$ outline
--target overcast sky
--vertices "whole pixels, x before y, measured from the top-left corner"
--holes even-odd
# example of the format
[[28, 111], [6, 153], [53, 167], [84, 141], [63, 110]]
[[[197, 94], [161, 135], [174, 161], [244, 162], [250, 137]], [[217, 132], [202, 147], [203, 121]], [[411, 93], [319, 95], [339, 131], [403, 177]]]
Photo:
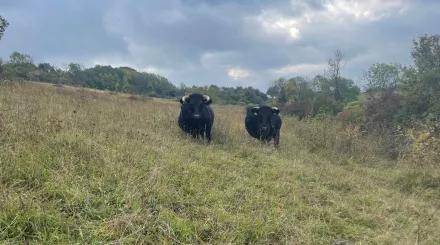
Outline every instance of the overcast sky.
[[60, 66], [72, 62], [78, 62], [90, 67], [96, 64], [118, 66], [129, 66], [141, 71], [155, 72], [168, 78], [175, 84], [197, 85], [214, 84], [222, 86], [253, 86], [265, 92], [270, 82], [280, 77], [291, 77], [297, 75], [311, 76], [324, 70], [328, 59], [337, 48], [345, 53], [347, 63], [343, 74], [356, 80], [370, 64], [377, 62], [399, 62], [405, 64], [411, 63], [412, 39], [422, 34], [440, 34], [440, 0], [306, 0], [302, 1], [272, 0], [87, 0], [0, 0], [0, 14], [11, 23], [0, 42], [0, 57], [7, 58], [13, 50], [33, 55], [36, 62], [47, 62]]

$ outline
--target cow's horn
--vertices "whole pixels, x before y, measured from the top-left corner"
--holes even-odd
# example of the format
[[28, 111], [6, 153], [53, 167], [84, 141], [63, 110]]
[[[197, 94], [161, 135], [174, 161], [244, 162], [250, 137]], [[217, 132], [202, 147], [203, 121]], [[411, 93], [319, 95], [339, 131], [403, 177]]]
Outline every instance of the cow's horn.
[[211, 100], [209, 99], [211, 98], [207, 95], [203, 95], [204, 99], [207, 101]]
[[183, 96], [182, 99], [183, 102], [186, 103], [187, 96]]

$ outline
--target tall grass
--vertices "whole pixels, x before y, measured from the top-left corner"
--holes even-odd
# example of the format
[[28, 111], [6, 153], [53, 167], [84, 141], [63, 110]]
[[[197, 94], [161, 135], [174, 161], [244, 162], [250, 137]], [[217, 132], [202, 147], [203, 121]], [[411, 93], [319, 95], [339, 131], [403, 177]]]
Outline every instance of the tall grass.
[[179, 109], [179, 103], [166, 100], [129, 99], [129, 95], [105, 93], [66, 87], [56, 87], [27, 83], [8, 83], [0, 85], [0, 240], [4, 243], [61, 244], [286, 244], [331, 244], [338, 240], [349, 240], [355, 244], [440, 244], [440, 177], [438, 169], [413, 169], [410, 163], [391, 162], [376, 154], [375, 141], [355, 137], [355, 130], [347, 130], [328, 121], [297, 121], [292, 118], [284, 118], [279, 149], [258, 142], [248, 136], [244, 128], [244, 109], [240, 107], [212, 105], [216, 114], [212, 144], [190, 138], [179, 130], [176, 122]]

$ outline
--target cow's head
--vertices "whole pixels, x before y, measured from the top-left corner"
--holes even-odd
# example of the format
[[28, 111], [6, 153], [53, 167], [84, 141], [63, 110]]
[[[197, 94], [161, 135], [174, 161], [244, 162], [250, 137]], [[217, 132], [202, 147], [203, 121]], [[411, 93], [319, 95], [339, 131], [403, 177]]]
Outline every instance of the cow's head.
[[205, 105], [209, 105], [213, 102], [212, 101], [210, 97], [206, 95], [196, 94], [192, 94], [188, 96], [183, 96], [180, 100], [181, 106], [182, 104], [182, 110], [183, 110], [192, 118], [197, 119], [201, 118], [201, 114], [203, 106]]
[[273, 118], [278, 115], [280, 111], [277, 107], [261, 106], [256, 106], [258, 107], [253, 107], [250, 112], [256, 116], [257, 116], [258, 124], [258, 129], [263, 133], [267, 133], [273, 129], [274, 129], [275, 124], [274, 126]]

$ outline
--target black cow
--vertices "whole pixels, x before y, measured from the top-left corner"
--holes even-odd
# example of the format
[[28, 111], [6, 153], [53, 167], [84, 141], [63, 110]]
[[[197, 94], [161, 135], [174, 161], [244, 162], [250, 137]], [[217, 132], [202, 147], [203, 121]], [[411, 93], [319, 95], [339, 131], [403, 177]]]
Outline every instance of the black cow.
[[282, 121], [279, 115], [280, 110], [277, 108], [264, 105], [253, 107], [248, 107], [246, 110], [245, 127], [249, 135], [262, 141], [270, 142], [273, 137], [275, 146], [279, 146], [280, 133], [280, 129], [282, 125]]
[[184, 132], [189, 133], [195, 138], [199, 136], [199, 137], [204, 138], [206, 131], [207, 140], [209, 144], [211, 141], [211, 131], [214, 121], [214, 112], [209, 105], [213, 102], [212, 101], [209, 96], [195, 93], [188, 96], [183, 96], [180, 100], [181, 106], [181, 110], [178, 119], [178, 125]]

